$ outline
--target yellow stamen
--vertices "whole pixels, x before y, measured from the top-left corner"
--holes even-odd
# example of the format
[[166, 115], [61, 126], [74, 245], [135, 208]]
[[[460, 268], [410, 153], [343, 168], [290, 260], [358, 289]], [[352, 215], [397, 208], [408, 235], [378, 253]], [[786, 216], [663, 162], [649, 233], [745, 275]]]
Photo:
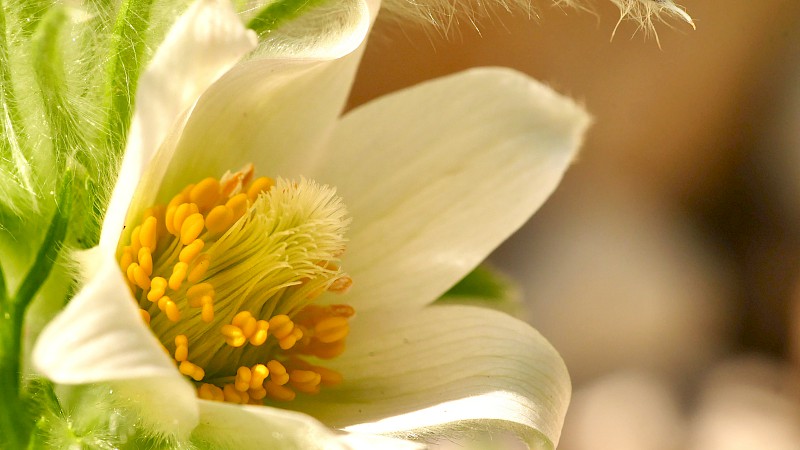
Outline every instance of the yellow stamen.
[[199, 398], [245, 404], [259, 404], [292, 400], [297, 395], [316, 394], [322, 386], [332, 386], [343, 381], [340, 373], [304, 362], [306, 356], [333, 357], [343, 352], [353, 310], [345, 305], [314, 306], [312, 300], [326, 291], [336, 293], [347, 291], [353, 281], [338, 265], [345, 248], [344, 234], [348, 223], [344, 207], [332, 189], [307, 180], [293, 181], [263, 177], [253, 180], [254, 168], [249, 164], [236, 173], [227, 173], [220, 179], [208, 178], [186, 186], [165, 204], [147, 208], [137, 223], [127, 223], [126, 242], [121, 242], [117, 256], [143, 320], [150, 326], [167, 354], [175, 361], [179, 371], [195, 383]]
[[162, 277], [154, 277], [151, 282], [150, 290], [147, 295], [147, 299], [152, 302], [158, 301], [164, 294], [167, 287], [167, 280]]
[[177, 291], [181, 286], [187, 274], [188, 264], [181, 262], [177, 262], [173, 268], [172, 274], [170, 276], [168, 286], [169, 284], [170, 289]]
[[255, 201], [261, 193], [265, 192], [272, 188], [275, 184], [274, 180], [270, 178], [266, 177], [260, 177], [254, 180], [247, 192], [248, 197], [251, 202]]
[[137, 260], [140, 267], [141, 267], [145, 274], [149, 276], [152, 275], [153, 266], [152, 256], [149, 247], [142, 247], [139, 251]]
[[204, 370], [200, 367], [192, 363], [187, 360], [185, 360], [180, 363], [179, 368], [180, 373], [190, 377], [196, 381], [200, 381], [204, 378], [205, 374]]
[[196, 239], [182, 249], [179, 255], [179, 261], [189, 264], [194, 260], [203, 248], [205, 243], [202, 239]]
[[199, 213], [194, 213], [186, 218], [181, 225], [180, 231], [181, 243], [184, 245], [188, 245], [195, 241], [202, 232], [205, 225], [203, 216]]
[[221, 193], [220, 190], [220, 183], [214, 178], [206, 178], [195, 185], [191, 190], [189, 194], [190, 201], [198, 205], [198, 206], [201, 211], [207, 211], [215, 205], [219, 199]]
[[349, 331], [348, 319], [343, 317], [338, 317], [334, 316], [323, 319], [314, 326], [315, 337], [321, 342], [326, 343], [331, 343], [343, 339], [348, 335]]
[[264, 387], [268, 395], [272, 398], [279, 401], [291, 401], [296, 397], [296, 393], [290, 389], [282, 385], [280, 385], [270, 380], [269, 380], [264, 383]]
[[233, 224], [235, 219], [234, 212], [231, 208], [225, 205], [218, 205], [211, 210], [206, 218], [206, 226], [209, 232], [214, 233], [219, 233], [227, 230]]
[[151, 215], [145, 219], [141, 227], [139, 238], [142, 248], [146, 248], [151, 253], [156, 251], [157, 239], [157, 219]]

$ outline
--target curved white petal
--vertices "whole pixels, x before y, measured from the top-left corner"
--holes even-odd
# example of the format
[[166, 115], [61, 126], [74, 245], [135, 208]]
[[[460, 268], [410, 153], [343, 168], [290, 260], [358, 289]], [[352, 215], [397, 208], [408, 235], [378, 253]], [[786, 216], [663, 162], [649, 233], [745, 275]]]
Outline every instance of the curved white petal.
[[349, 19], [340, 25], [348, 27], [326, 37], [337, 42], [327, 42], [328, 50], [312, 57], [288, 55], [251, 60], [238, 65], [218, 81], [203, 95], [186, 124], [169, 168], [170, 177], [162, 181], [160, 198], [165, 201], [189, 183], [207, 176], [220, 176], [226, 170], [237, 170], [246, 163], [253, 162], [259, 175], [294, 177], [305, 175], [341, 112], [350, 89], [374, 12], [368, 2], [358, 0], [340, 3], [348, 9]]
[[431, 306], [423, 309], [387, 310], [357, 315], [353, 321], [347, 349], [343, 355], [324, 364], [341, 372], [346, 379], [341, 386], [324, 390], [315, 397], [297, 398], [295, 407], [314, 415], [327, 424], [365, 433], [387, 433], [414, 436], [432, 429], [447, 435], [447, 428], [457, 430], [465, 421], [480, 426], [481, 422], [492, 421], [490, 426], [503, 427], [518, 433], [529, 443], [547, 446], [557, 444], [571, 392], [568, 373], [559, 355], [543, 337], [528, 325], [499, 312], [467, 306]]
[[174, 364], [164, 352], [157, 340], [143, 322], [117, 264], [111, 258], [104, 260], [100, 270], [70, 302], [60, 314], [47, 325], [38, 338], [33, 351], [33, 363], [38, 370], [56, 383], [65, 384], [82, 384], [102, 382], [112, 382], [134, 406], [147, 411], [149, 420], [156, 422], [165, 431], [184, 433], [190, 431], [198, 419], [194, 390], [177, 371]]
[[261, 36], [262, 40], [254, 53], [256, 57], [285, 57], [289, 55], [294, 58], [318, 59], [322, 60], [338, 58], [348, 54], [361, 45], [362, 36], [368, 29], [371, 22], [364, 19], [370, 17], [373, 22], [380, 6], [380, 0], [339, 0], [335, 2], [322, 2], [272, 31]]
[[255, 35], [244, 27], [227, 0], [198, 0], [178, 19], [163, 41], [147, 68], [140, 77], [136, 97], [135, 110], [119, 178], [115, 187], [104, 222], [100, 245], [110, 251], [115, 251], [129, 205], [146, 165], [150, 162], [166, 137], [174, 127], [180, 127], [180, 118], [195, 102], [202, 92], [257, 44]]
[[431, 302], [467, 273], [531, 216], [553, 191], [575, 154], [590, 120], [585, 112], [572, 102], [526, 76], [507, 69], [492, 68], [472, 70], [419, 85], [372, 102], [347, 114], [336, 129], [324, 161], [313, 176], [319, 181], [336, 186], [353, 216], [349, 247], [342, 263], [355, 282], [346, 300], [359, 310], [387, 305]]
[[414, 443], [379, 436], [347, 435], [335, 431], [308, 415], [271, 407], [234, 405], [226, 403], [199, 400], [200, 423], [193, 433], [193, 439], [216, 448], [295, 450], [311, 450], [386, 449], [409, 450], [419, 448]]

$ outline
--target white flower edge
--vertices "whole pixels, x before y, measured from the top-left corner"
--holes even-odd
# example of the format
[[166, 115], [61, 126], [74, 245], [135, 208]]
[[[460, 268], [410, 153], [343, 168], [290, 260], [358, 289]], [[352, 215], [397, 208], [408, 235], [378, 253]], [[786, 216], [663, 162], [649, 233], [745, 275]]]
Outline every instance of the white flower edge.
[[100, 244], [108, 252], [114, 252], [130, 202], [146, 165], [151, 161], [170, 131], [179, 126], [178, 122], [210, 84], [227, 71], [257, 44], [254, 33], [244, 28], [229, 2], [222, 0], [197, 0], [181, 15], [165, 37], [149, 65], [141, 75], [137, 89], [135, 108], [125, 152], [117, 181], [104, 221]]
[[356, 281], [347, 296], [334, 299], [352, 304], [359, 311], [390, 305], [430, 304], [484, 259], [539, 208], [556, 187], [577, 152], [591, 119], [580, 106], [523, 74], [506, 68], [477, 68], [424, 83], [378, 99], [348, 113], [338, 122], [323, 158], [316, 167], [313, 178], [336, 187], [353, 217], [347, 254], [343, 258], [343, 266]]
[[381, 449], [411, 450], [423, 448], [417, 443], [371, 434], [337, 432], [304, 414], [270, 407], [245, 406], [200, 400], [201, 421], [193, 435], [194, 440], [210, 445], [214, 448], [257, 448], [315, 450]]
[[[348, 348], [344, 355], [326, 364], [349, 376], [346, 385], [323, 392], [316, 398], [303, 399], [289, 406], [310, 413], [329, 425], [363, 433], [395, 435], [410, 438], [432, 434], [455, 437], [466, 428], [482, 430], [505, 429], [515, 432], [530, 445], [556, 446], [572, 391], [567, 370], [557, 352], [541, 335], [528, 325], [503, 313], [476, 307], [450, 305], [370, 312], [359, 315], [353, 322]], [[550, 442], [542, 445], [542, 435]]]

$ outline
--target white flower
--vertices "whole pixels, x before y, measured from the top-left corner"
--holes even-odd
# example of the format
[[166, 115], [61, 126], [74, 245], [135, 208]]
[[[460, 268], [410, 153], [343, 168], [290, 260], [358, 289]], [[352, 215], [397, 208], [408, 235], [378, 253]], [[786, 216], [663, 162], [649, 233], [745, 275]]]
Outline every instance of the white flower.
[[[256, 45], [225, 1], [199, 0], [174, 26], [139, 83], [135, 113], [120, 177], [105, 219], [100, 245], [81, 260], [87, 277], [83, 288], [41, 334], [32, 356], [37, 369], [59, 384], [107, 383], [139, 411], [145, 424], [169, 435], [188, 436], [217, 445], [256, 446], [263, 448], [343, 448], [407, 443], [383, 440], [379, 435], [412, 437], [455, 430], [511, 429], [535, 447], [555, 447], [571, 392], [568, 375], [558, 353], [532, 327], [498, 312], [465, 306], [428, 306], [482, 260], [540, 206], [555, 187], [575, 153], [589, 119], [580, 107], [520, 74], [504, 69], [477, 69], [398, 92], [340, 116], [377, 4], [353, 0], [336, 14], [302, 17], [294, 29], [306, 29], [299, 42], [284, 35], [272, 37], [252, 59], [236, 63]], [[340, 262], [355, 283], [345, 295], [323, 294], [321, 302], [345, 303], [355, 308], [345, 353], [325, 363], [344, 377], [343, 383], [314, 395], [299, 395], [285, 407], [240, 405], [198, 399], [196, 386], [183, 376], [142, 319], [118, 261], [121, 229], [141, 222], [145, 207], [166, 201], [190, 183], [251, 163], [259, 170], [290, 179], [310, 178], [336, 188], [352, 218], [346, 251]]]

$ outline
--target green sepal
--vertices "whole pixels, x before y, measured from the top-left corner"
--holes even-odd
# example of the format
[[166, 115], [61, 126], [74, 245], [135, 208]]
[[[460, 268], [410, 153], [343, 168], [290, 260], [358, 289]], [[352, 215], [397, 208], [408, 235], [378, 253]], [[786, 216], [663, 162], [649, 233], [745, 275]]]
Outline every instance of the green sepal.
[[439, 304], [455, 304], [472, 305], [486, 307], [505, 312], [517, 316], [521, 310], [519, 289], [510, 278], [494, 269], [484, 264], [477, 267], [452, 287], [435, 302]]
[[271, 3], [259, 11], [259, 13], [248, 22], [247, 27], [253, 30], [260, 36], [273, 31], [277, 29], [286, 22], [296, 18], [302, 14], [325, 3], [327, 0], [278, 0]]

